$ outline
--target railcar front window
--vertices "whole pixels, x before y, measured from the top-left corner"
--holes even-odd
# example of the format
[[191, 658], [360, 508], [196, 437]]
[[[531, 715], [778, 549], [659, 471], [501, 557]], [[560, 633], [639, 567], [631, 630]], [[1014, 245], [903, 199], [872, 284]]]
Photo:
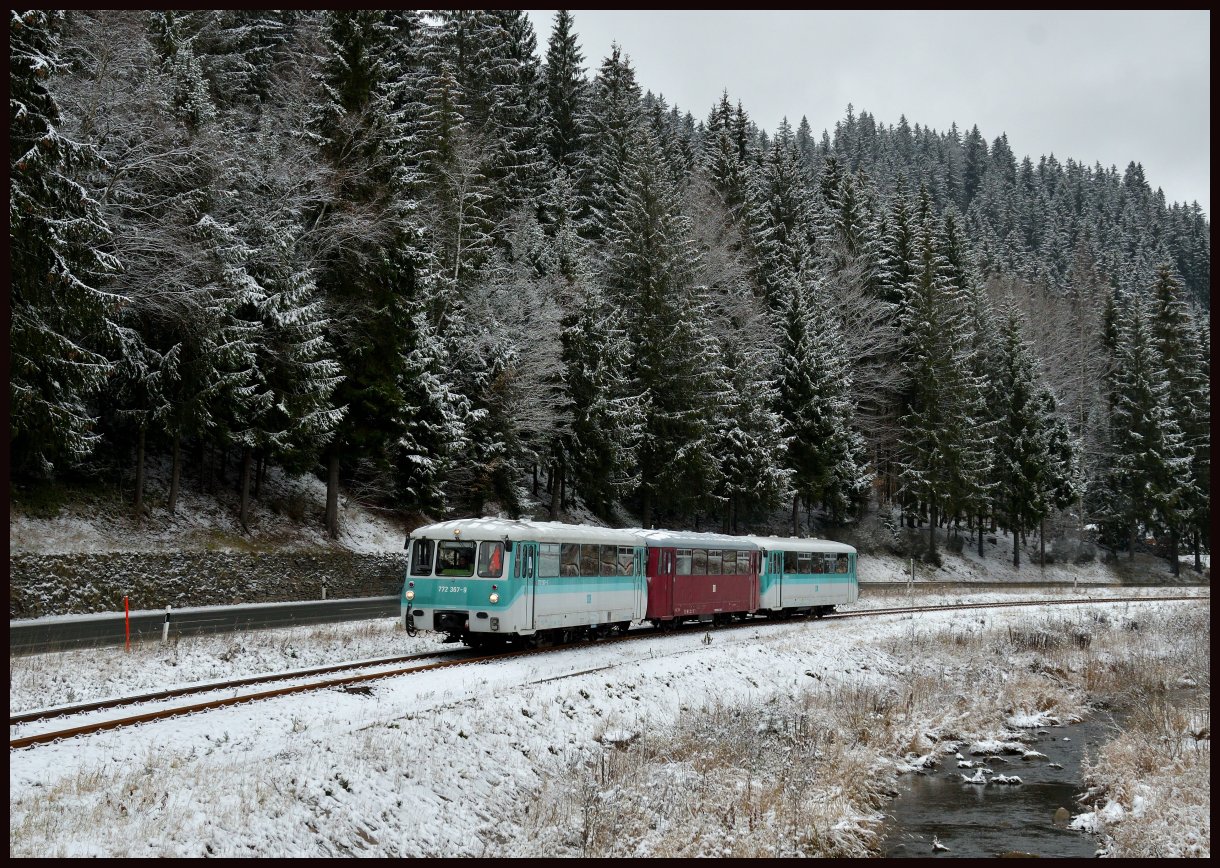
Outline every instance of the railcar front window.
[[475, 543], [462, 541], [441, 541], [438, 546], [437, 557], [437, 573], [442, 576], [469, 577], [474, 574], [475, 554]]
[[544, 543], [539, 545], [538, 575], [543, 578], [558, 577], [560, 573], [560, 545], [556, 543]]
[[413, 543], [411, 554], [411, 575], [416, 576], [427, 576], [432, 574], [433, 541], [425, 539], [417, 539]]
[[502, 542], [482, 542], [480, 546], [478, 565], [478, 576], [485, 578], [499, 578], [503, 576], [504, 546]]

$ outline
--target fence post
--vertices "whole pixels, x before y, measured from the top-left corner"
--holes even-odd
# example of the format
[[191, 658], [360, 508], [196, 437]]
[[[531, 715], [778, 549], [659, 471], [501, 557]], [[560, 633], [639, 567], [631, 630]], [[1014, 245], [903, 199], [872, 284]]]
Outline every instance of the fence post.
[[168, 634], [171, 617], [171, 607], [168, 603], [165, 612], [165, 616], [163, 626], [163, 630], [162, 641], [164, 645], [168, 640]]
[[323, 576], [322, 583], [322, 599], [324, 602], [327, 598], [327, 579]]

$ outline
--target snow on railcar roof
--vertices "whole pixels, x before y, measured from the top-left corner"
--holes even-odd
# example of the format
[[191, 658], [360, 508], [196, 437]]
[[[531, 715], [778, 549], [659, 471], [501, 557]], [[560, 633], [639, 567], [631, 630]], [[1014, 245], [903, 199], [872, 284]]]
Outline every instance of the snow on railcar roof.
[[745, 537], [768, 551], [776, 550], [806, 552], [856, 553], [856, 549], [847, 544], [831, 540], [815, 538], [807, 538], [750, 536]]
[[455, 519], [419, 527], [411, 532], [411, 538], [426, 537], [432, 539], [453, 538], [455, 530], [459, 531], [462, 539], [502, 539], [547, 542], [579, 542], [638, 546], [643, 544], [642, 532], [634, 529], [620, 529], [524, 519], [485, 518]]
[[706, 532], [659, 530], [644, 530], [640, 529], [636, 531], [644, 536], [650, 544], [683, 547], [703, 547], [707, 546], [747, 550], [753, 550], [759, 548], [752, 538], [745, 536]]

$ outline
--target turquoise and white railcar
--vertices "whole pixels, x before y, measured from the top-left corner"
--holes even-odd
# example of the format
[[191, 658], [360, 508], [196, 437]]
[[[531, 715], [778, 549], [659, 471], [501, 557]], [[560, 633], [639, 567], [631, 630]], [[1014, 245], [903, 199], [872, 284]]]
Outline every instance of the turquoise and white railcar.
[[644, 617], [647, 603], [646, 542], [639, 532], [550, 522], [482, 518], [453, 520], [420, 527], [410, 533], [408, 567], [401, 600], [401, 612], [408, 629], [444, 632], [448, 639], [476, 646], [548, 633], [567, 638], [623, 630]]
[[857, 552], [852, 546], [830, 540], [775, 537], [745, 536], [765, 551], [760, 572], [759, 614], [781, 615], [804, 614], [825, 615], [837, 606], [855, 603], [859, 595], [856, 562]]

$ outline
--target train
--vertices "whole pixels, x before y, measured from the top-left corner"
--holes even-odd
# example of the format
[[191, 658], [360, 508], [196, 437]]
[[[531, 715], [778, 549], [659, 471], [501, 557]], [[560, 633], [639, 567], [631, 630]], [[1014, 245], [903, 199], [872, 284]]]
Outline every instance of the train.
[[801, 614], [820, 617], [859, 598], [854, 547], [823, 539], [752, 536], [665, 530], [618, 529], [525, 519], [469, 518], [434, 523], [412, 530], [404, 543], [409, 555], [399, 607], [408, 634], [427, 631], [445, 634], [445, 640], [478, 648], [512, 644], [562, 643], [623, 633], [633, 624], [648, 623], [665, 630], [687, 623], [722, 624], [753, 617], [786, 618]]

